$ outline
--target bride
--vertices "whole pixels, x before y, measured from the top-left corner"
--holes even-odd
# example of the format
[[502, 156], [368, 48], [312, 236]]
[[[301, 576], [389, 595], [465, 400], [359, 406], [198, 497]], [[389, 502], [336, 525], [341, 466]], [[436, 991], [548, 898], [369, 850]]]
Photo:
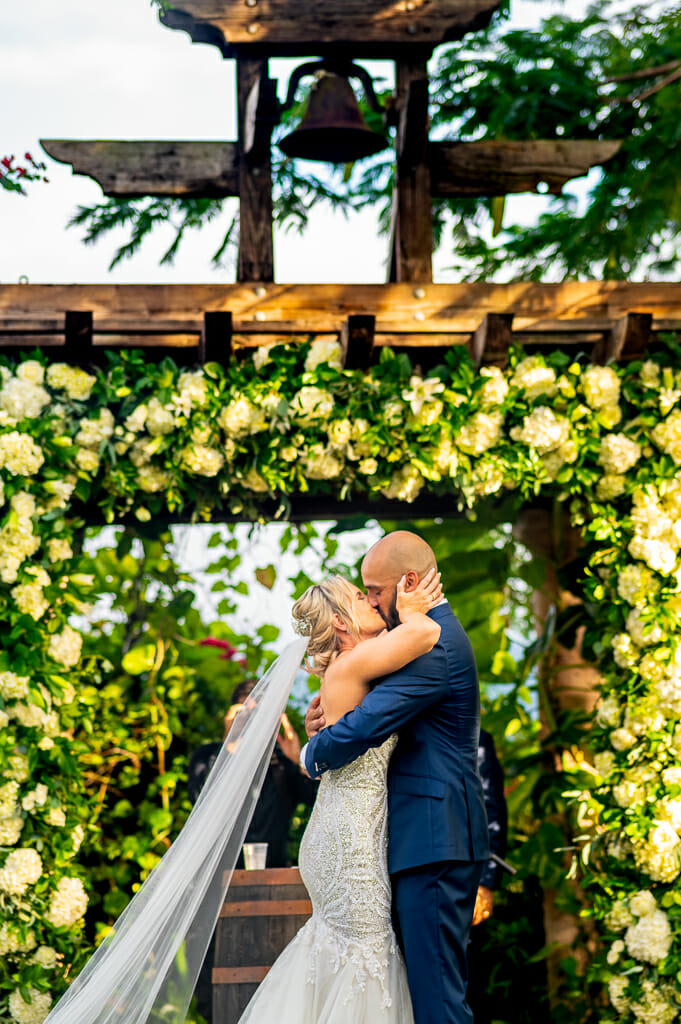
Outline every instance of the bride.
[[[310, 588], [293, 608], [296, 628], [301, 638], [287, 647], [254, 690], [234, 722], [207, 781], [182, 831], [75, 980], [43, 1021], [50, 1024], [182, 1024], [266, 772], [284, 708], [305, 651], [322, 680], [321, 699], [328, 725], [361, 702], [373, 683], [431, 650], [439, 638], [440, 626], [425, 614], [442, 599], [439, 578], [433, 570], [408, 594], [400, 580], [397, 603], [401, 624], [386, 633], [384, 621], [360, 590], [337, 576]], [[396, 737], [392, 737], [345, 767], [325, 773], [301, 847], [301, 871], [312, 900], [314, 914], [276, 962], [244, 1012], [239, 1024], [346, 1024], [350, 1014], [354, 1024], [412, 1024], [413, 1019], [404, 965], [391, 927], [390, 884], [386, 865], [387, 815], [386, 775]]]
[[[342, 1024], [351, 1018], [354, 1024], [411, 1024], [413, 1018], [405, 968], [391, 924], [391, 889], [387, 866], [387, 768], [397, 737], [393, 735], [381, 746], [369, 750], [351, 764], [323, 775], [314, 808], [300, 847], [300, 871], [313, 903], [313, 915], [277, 960], [240, 1019], [240, 1024]], [[382, 618], [361, 590], [338, 576], [310, 588], [292, 609], [297, 632], [310, 638], [307, 651], [313, 671], [321, 676], [321, 702], [327, 726], [332, 724], [361, 702], [375, 681], [398, 670], [433, 647], [440, 636], [440, 626], [425, 614], [442, 596], [438, 577], [432, 569], [413, 592], [405, 593], [403, 580], [398, 586], [397, 608], [401, 624], [388, 633]]]

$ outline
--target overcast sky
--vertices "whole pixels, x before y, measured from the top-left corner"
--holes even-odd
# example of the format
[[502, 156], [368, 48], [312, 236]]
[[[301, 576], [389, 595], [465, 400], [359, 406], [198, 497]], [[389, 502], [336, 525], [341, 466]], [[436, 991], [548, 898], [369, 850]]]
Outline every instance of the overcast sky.
[[[186, 34], [162, 27], [149, 0], [28, 0], [17, 3], [6, 2], [0, 5], [0, 155], [40, 154], [38, 138], [163, 139], [231, 139], [235, 138], [234, 62], [223, 60], [215, 47], [192, 44]], [[81, 243], [79, 229], [66, 230], [67, 221], [79, 204], [88, 205], [102, 200], [101, 188], [88, 178], [73, 176], [69, 167], [49, 160], [50, 185], [33, 184], [27, 199], [0, 190], [0, 283], [14, 283], [23, 275], [33, 282], [96, 282], [127, 283], [231, 281], [231, 271], [211, 269], [210, 257], [223, 235], [218, 224], [186, 239], [174, 266], [159, 268], [158, 259], [173, 234], [160, 232], [146, 244], [140, 254], [110, 272], [106, 269], [115, 247], [113, 237], [89, 248]], [[382, 282], [385, 278], [386, 241], [379, 237], [372, 212], [349, 219], [319, 210], [303, 238], [294, 233], [278, 235], [274, 244], [277, 280], [315, 283], [329, 281]], [[513, 0], [513, 20], [516, 25], [534, 25], [557, 4], [530, 0]], [[545, 201], [538, 196], [513, 200], [532, 212]], [[285, 83], [290, 65], [275, 61], [271, 72]], [[436, 260], [437, 279], [447, 279], [444, 256]], [[571, 0], [571, 6], [584, 7], [582, 0]]]

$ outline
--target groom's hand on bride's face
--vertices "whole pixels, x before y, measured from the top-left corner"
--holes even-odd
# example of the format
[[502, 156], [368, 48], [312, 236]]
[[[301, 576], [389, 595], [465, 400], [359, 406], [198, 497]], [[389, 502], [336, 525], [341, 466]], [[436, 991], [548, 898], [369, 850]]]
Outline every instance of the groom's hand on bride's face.
[[312, 701], [309, 706], [305, 718], [305, 729], [309, 740], [320, 731], [326, 724], [323, 712], [321, 706], [320, 696], [318, 694]]

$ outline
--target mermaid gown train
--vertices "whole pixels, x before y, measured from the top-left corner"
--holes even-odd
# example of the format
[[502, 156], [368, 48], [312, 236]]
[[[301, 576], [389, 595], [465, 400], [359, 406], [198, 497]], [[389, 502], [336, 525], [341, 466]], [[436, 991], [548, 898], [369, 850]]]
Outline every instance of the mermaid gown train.
[[387, 769], [396, 740], [394, 736], [345, 767], [325, 773], [300, 849], [300, 870], [314, 907], [312, 916], [278, 958], [241, 1017], [239, 1024], [348, 1024], [414, 1024], [404, 963], [391, 925], [391, 889], [387, 866]]

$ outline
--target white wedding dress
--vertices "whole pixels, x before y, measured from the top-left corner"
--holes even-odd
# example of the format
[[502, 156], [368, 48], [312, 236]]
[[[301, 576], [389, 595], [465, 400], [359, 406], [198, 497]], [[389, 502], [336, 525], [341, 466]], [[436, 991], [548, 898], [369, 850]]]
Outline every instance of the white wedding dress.
[[414, 1024], [404, 963], [391, 925], [391, 889], [387, 866], [387, 769], [397, 739], [395, 735], [346, 766], [323, 774], [315, 805], [300, 847], [300, 870], [314, 907], [312, 916], [278, 958], [241, 1017], [239, 1024], [369, 1024]]

